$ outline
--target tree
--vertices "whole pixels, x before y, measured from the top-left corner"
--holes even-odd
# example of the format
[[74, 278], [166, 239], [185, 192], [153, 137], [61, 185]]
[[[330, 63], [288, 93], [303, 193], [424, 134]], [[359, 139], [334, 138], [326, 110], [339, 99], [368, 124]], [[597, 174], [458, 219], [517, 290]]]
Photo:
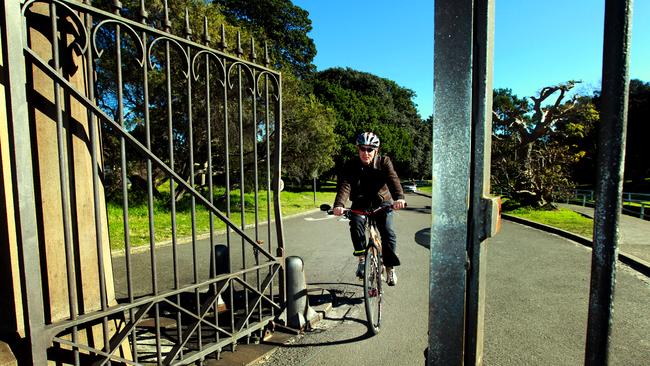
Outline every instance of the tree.
[[[253, 120], [253, 98], [258, 98], [257, 126], [245, 124], [243, 131], [239, 131], [239, 107], [232, 107], [227, 110], [229, 141], [225, 141], [224, 88], [219, 82], [224, 76], [219, 73], [217, 64], [211, 64], [210, 95], [208, 99], [205, 73], [207, 56], [191, 60], [193, 77], [188, 80], [186, 56], [175, 44], [170, 45], [171, 55], [168, 59], [164, 42], [158, 42], [149, 55], [152, 67], [147, 70], [149, 104], [145, 105], [143, 82], [144, 68], [136, 61], [143, 56], [127, 29], [120, 29], [122, 85], [121, 89], [123, 112], [120, 116], [118, 99], [116, 41], [118, 36], [117, 28], [112, 24], [99, 28], [97, 39], [99, 48], [105, 51], [96, 63], [98, 104], [118, 122], [121, 116], [127, 130], [144, 145], [146, 139], [145, 112], [148, 112], [152, 152], [170, 166], [170, 137], [174, 156], [174, 171], [188, 180], [193, 169], [195, 173], [207, 167], [208, 146], [212, 146], [211, 152], [213, 183], [225, 184], [225, 151], [223, 147], [228, 142], [232, 160], [240, 157], [236, 151], [243, 150], [243, 167], [246, 180], [252, 179], [254, 160], [253, 148], [257, 144], [258, 164], [270, 159], [264, 141], [266, 130], [266, 117], [261, 112], [263, 97], [251, 95], [253, 77], [242, 76], [243, 101], [241, 110], [245, 120]], [[330, 168], [336, 144], [332, 142], [333, 114], [317, 101], [303, 82], [292, 75], [292, 65], [301, 70], [309, 71], [314, 52], [310, 55], [309, 46], [314, 47], [310, 39], [299, 41], [302, 26], [304, 37], [311, 26], [305, 12], [285, 1], [272, 2], [267, 5], [284, 15], [273, 17], [266, 13], [252, 12], [259, 20], [255, 22], [243, 21], [239, 16], [253, 20], [242, 13], [233, 13], [233, 8], [227, 8], [199, 0], [168, 0], [169, 11], [165, 13], [162, 0], [146, 2], [147, 22], [162, 30], [169, 24], [171, 33], [238, 55], [238, 37], [243, 41], [243, 58], [250, 59], [251, 41], [267, 38], [267, 30], [280, 40], [269, 47], [278, 62], [270, 61], [271, 65], [283, 66], [284, 151], [283, 164], [285, 174], [299, 180]], [[114, 134], [104, 134], [105, 165], [111, 173], [108, 178], [108, 190], [121, 195], [121, 176], [120, 139]], [[132, 182], [146, 179], [146, 158], [127, 149], [126, 175]], [[120, 11], [122, 15], [139, 21], [141, 3], [136, 0], [125, 0]], [[168, 176], [154, 166], [153, 172], [155, 185], [166, 183]], [[226, 92], [229, 105], [238, 106], [237, 92], [230, 87]], [[229, 173], [235, 185], [240, 174], [240, 164], [231, 164]], [[237, 85], [239, 81], [236, 69], [229, 75], [228, 86]], [[113, 3], [109, 0], [98, 0], [97, 5], [113, 11]], [[188, 98], [192, 101], [192, 129], [190, 135]], [[208, 135], [207, 118], [208, 105], [211, 111], [211, 129]], [[257, 45], [257, 63], [265, 62], [260, 53], [261, 46]], [[176, 199], [180, 199], [184, 188], [176, 186]], [[242, 3], [246, 10], [257, 11], [254, 5]], [[188, 96], [188, 81], [192, 81], [192, 95]], [[276, 132], [271, 117], [269, 134]], [[323, 154], [307, 153], [315, 147]], [[291, 30], [291, 37], [282, 33], [285, 28]], [[226, 39], [222, 39], [221, 26], [224, 26]], [[300, 41], [307, 51], [300, 53]], [[169, 78], [171, 87], [169, 99], [167, 83]], [[273, 49], [284, 44], [283, 48], [274, 53]], [[153, 37], [144, 37], [150, 45]], [[239, 138], [240, 132], [243, 136], [243, 147]], [[191, 49], [190, 57], [199, 50]], [[208, 38], [205, 34], [204, 22], [207, 26]], [[312, 141], [311, 147], [304, 141]]]
[[[647, 117], [650, 113], [650, 83], [636, 79], [630, 80], [628, 104], [628, 115], [626, 137], [624, 177], [624, 189], [631, 191], [645, 191], [649, 189], [647, 179], [650, 175], [650, 162], [646, 157], [647, 153], [646, 140], [650, 133], [650, 124]], [[596, 152], [597, 148], [597, 129], [593, 129], [585, 137], [576, 142], [586, 153], [585, 159], [581, 160], [574, 170], [574, 175], [580, 182], [595, 185], [597, 170]], [[601, 98], [600, 91], [596, 90], [590, 100], [598, 111], [601, 107]]]
[[599, 116], [589, 98], [575, 96], [565, 100], [569, 92], [577, 82], [570, 81], [556, 85], [542, 88], [538, 96], [531, 97], [532, 103], [525, 99], [520, 99], [508, 89], [498, 89], [494, 91], [493, 106], [493, 154], [492, 163], [494, 186], [500, 188], [524, 204], [535, 205], [545, 205], [572, 186], [570, 171], [567, 167], [583, 158], [586, 153], [578, 149], [578, 145], [570, 142], [585, 136]]
[[283, 105], [284, 111], [283, 148], [282, 161], [283, 175], [300, 183], [315, 177], [331, 169], [334, 165], [334, 156], [339, 152], [339, 146], [336, 142], [336, 137], [334, 130], [336, 120], [334, 111], [318, 101], [314, 95], [303, 89], [305, 85], [293, 76], [285, 74], [283, 86]]
[[430, 124], [422, 123], [412, 99], [415, 95], [411, 90], [402, 87], [393, 81], [367, 73], [347, 68], [332, 68], [317, 73], [313, 82], [314, 93], [323, 103], [336, 111], [336, 124], [335, 131], [342, 149], [336, 163], [340, 165], [357, 154], [354, 142], [357, 134], [364, 131], [372, 131], [378, 134], [382, 142], [382, 152], [390, 156], [394, 161], [397, 169], [402, 176], [425, 176], [430, 170], [430, 143], [425, 143], [430, 137]]
[[292, 4], [290, 0], [251, 1], [247, 0], [212, 0], [219, 5], [229, 21], [244, 28], [254, 30], [258, 36], [271, 40], [274, 44], [270, 48], [271, 56], [277, 63], [274, 68], [282, 69], [285, 65], [297, 76], [303, 79], [311, 76], [316, 69], [312, 62], [316, 54], [316, 47], [313, 41], [308, 35], [312, 28], [310, 19], [306, 10]]

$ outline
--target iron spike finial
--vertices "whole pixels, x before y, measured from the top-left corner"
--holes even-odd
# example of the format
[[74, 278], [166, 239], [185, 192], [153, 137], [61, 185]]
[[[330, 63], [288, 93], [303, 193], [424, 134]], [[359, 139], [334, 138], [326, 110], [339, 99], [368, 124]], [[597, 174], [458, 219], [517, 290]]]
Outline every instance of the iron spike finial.
[[257, 56], [255, 50], [255, 45], [254, 38], [255, 37], [251, 36], [251, 51], [250, 55], [251, 61], [255, 62]]
[[141, 0], [140, 3], [140, 10], [139, 14], [141, 19], [141, 23], [146, 23], [148, 19], [148, 13], [146, 10], [145, 4], [144, 0]]
[[264, 52], [265, 54], [264, 59], [264, 63], [265, 67], [268, 67], [270, 64], [270, 62], [268, 50], [268, 45], [266, 41], [264, 43]]
[[203, 40], [206, 45], [207, 45], [210, 43], [211, 39], [209, 34], [208, 21], [207, 16], [204, 16], [204, 35]]
[[221, 51], [225, 51], [225, 50], [227, 47], [227, 42], [226, 38], [225, 27], [223, 23], [221, 26], [221, 41], [219, 45], [221, 49]]
[[239, 30], [237, 33], [237, 47], [236, 52], [239, 58], [241, 58], [244, 52], [241, 46], [241, 33]]
[[171, 26], [172, 24], [169, 18], [169, 9], [167, 0], [165, 0], [164, 3], [164, 15], [165, 13], [164, 25], [165, 31], [169, 33], [171, 30]]
[[191, 38], [192, 32], [190, 25], [189, 15], [189, 11], [187, 7], [185, 10], [185, 30], [186, 38], [189, 39]]
[[118, 0], [113, 0], [112, 4], [113, 10], [115, 14], [119, 14], [122, 9], [122, 3]]

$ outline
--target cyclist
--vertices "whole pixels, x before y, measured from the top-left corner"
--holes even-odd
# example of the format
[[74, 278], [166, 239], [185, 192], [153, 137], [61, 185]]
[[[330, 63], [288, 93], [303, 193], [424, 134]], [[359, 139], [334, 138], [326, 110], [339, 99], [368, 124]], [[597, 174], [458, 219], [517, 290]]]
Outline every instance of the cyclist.
[[[380, 141], [377, 135], [371, 132], [365, 132], [358, 135], [356, 142], [358, 154], [358, 159], [353, 159], [346, 164], [338, 175], [337, 193], [333, 207], [334, 215], [339, 216], [343, 214], [345, 204], [348, 199], [353, 202], [351, 208], [355, 210], [366, 210], [392, 204], [394, 209], [398, 210], [405, 207], [406, 203], [399, 178], [394, 169], [391, 160], [386, 156], [380, 156], [378, 152], [380, 145]], [[390, 209], [380, 214], [377, 218], [377, 225], [381, 236], [383, 251], [383, 259], [387, 274], [387, 284], [393, 287], [397, 282], [397, 277], [394, 267], [399, 266], [400, 262], [397, 253], [396, 235], [393, 229], [393, 215]], [[362, 279], [364, 274], [364, 258], [366, 242], [365, 225], [365, 217], [353, 214], [350, 219], [350, 231], [355, 255], [359, 260], [356, 276]]]

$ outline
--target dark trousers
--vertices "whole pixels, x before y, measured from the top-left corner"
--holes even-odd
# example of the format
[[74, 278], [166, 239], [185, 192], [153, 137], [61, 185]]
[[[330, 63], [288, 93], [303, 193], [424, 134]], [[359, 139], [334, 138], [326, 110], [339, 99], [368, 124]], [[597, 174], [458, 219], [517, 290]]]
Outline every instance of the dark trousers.
[[[375, 216], [375, 218], [382, 242], [382, 255], [385, 267], [392, 267], [400, 265], [400, 261], [397, 255], [397, 244], [396, 235], [393, 229], [393, 212], [387, 212]], [[350, 219], [350, 228], [351, 238], [353, 243], [355, 256], [361, 256], [365, 254], [365, 249], [367, 240], [366, 236], [365, 225], [367, 220], [365, 216], [356, 215], [352, 215]]]

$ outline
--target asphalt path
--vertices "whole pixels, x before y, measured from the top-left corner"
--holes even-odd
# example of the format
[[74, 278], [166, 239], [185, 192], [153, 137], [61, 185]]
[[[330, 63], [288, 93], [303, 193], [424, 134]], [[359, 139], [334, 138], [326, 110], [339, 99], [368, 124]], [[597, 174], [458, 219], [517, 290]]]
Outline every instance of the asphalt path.
[[[423, 351], [427, 345], [429, 251], [425, 246], [426, 232], [431, 224], [430, 199], [410, 193], [407, 197], [409, 208], [395, 213], [400, 257], [403, 265], [398, 269], [398, 286], [386, 288], [384, 315], [381, 332], [375, 337], [367, 333], [360, 282], [353, 276], [357, 261], [353, 258], [347, 222], [318, 212], [284, 221], [288, 255], [300, 256], [305, 261], [305, 275], [310, 287], [328, 288], [335, 296], [332, 309], [313, 330], [295, 337], [258, 363], [273, 365], [364, 365], [376, 360], [391, 365], [420, 365], [424, 363]], [[487, 284], [484, 365], [575, 365], [584, 363], [591, 255], [589, 249], [563, 238], [518, 224], [504, 222], [501, 232], [487, 243]], [[618, 267], [610, 351], [610, 365], [650, 365], [650, 318], [648, 314], [650, 299], [650, 283], [647, 278], [622, 265]]]
[[[364, 365], [376, 360], [388, 365], [422, 365], [424, 361], [423, 351], [427, 345], [429, 259], [428, 230], [431, 225], [430, 198], [408, 193], [409, 208], [394, 213], [402, 265], [398, 269], [398, 286], [385, 288], [382, 330], [377, 336], [370, 336], [366, 328], [360, 281], [355, 278], [356, 260], [353, 256], [347, 222], [320, 212], [285, 219], [284, 224], [287, 255], [299, 256], [305, 261], [305, 275], [310, 287], [328, 289], [334, 296], [332, 310], [310, 331], [293, 338], [260, 363], [272, 365]], [[487, 274], [484, 365], [575, 365], [584, 363], [591, 255], [590, 249], [558, 236], [517, 224], [504, 221], [501, 233], [487, 242]], [[621, 264], [617, 271], [609, 365], [650, 365], [650, 280]], [[200, 240], [194, 253], [191, 245], [178, 245], [181, 283], [191, 283], [195, 277], [207, 278], [209, 270], [209, 242]], [[133, 291], [137, 295], [151, 292], [150, 257], [148, 251], [138, 251], [131, 256], [133, 271]], [[173, 287], [172, 246], [162, 246], [156, 250], [159, 290], [163, 291]], [[113, 267], [118, 297], [126, 296], [124, 256], [113, 256]], [[198, 263], [196, 274], [192, 269], [193, 257]], [[237, 253], [238, 244], [231, 248]]]

